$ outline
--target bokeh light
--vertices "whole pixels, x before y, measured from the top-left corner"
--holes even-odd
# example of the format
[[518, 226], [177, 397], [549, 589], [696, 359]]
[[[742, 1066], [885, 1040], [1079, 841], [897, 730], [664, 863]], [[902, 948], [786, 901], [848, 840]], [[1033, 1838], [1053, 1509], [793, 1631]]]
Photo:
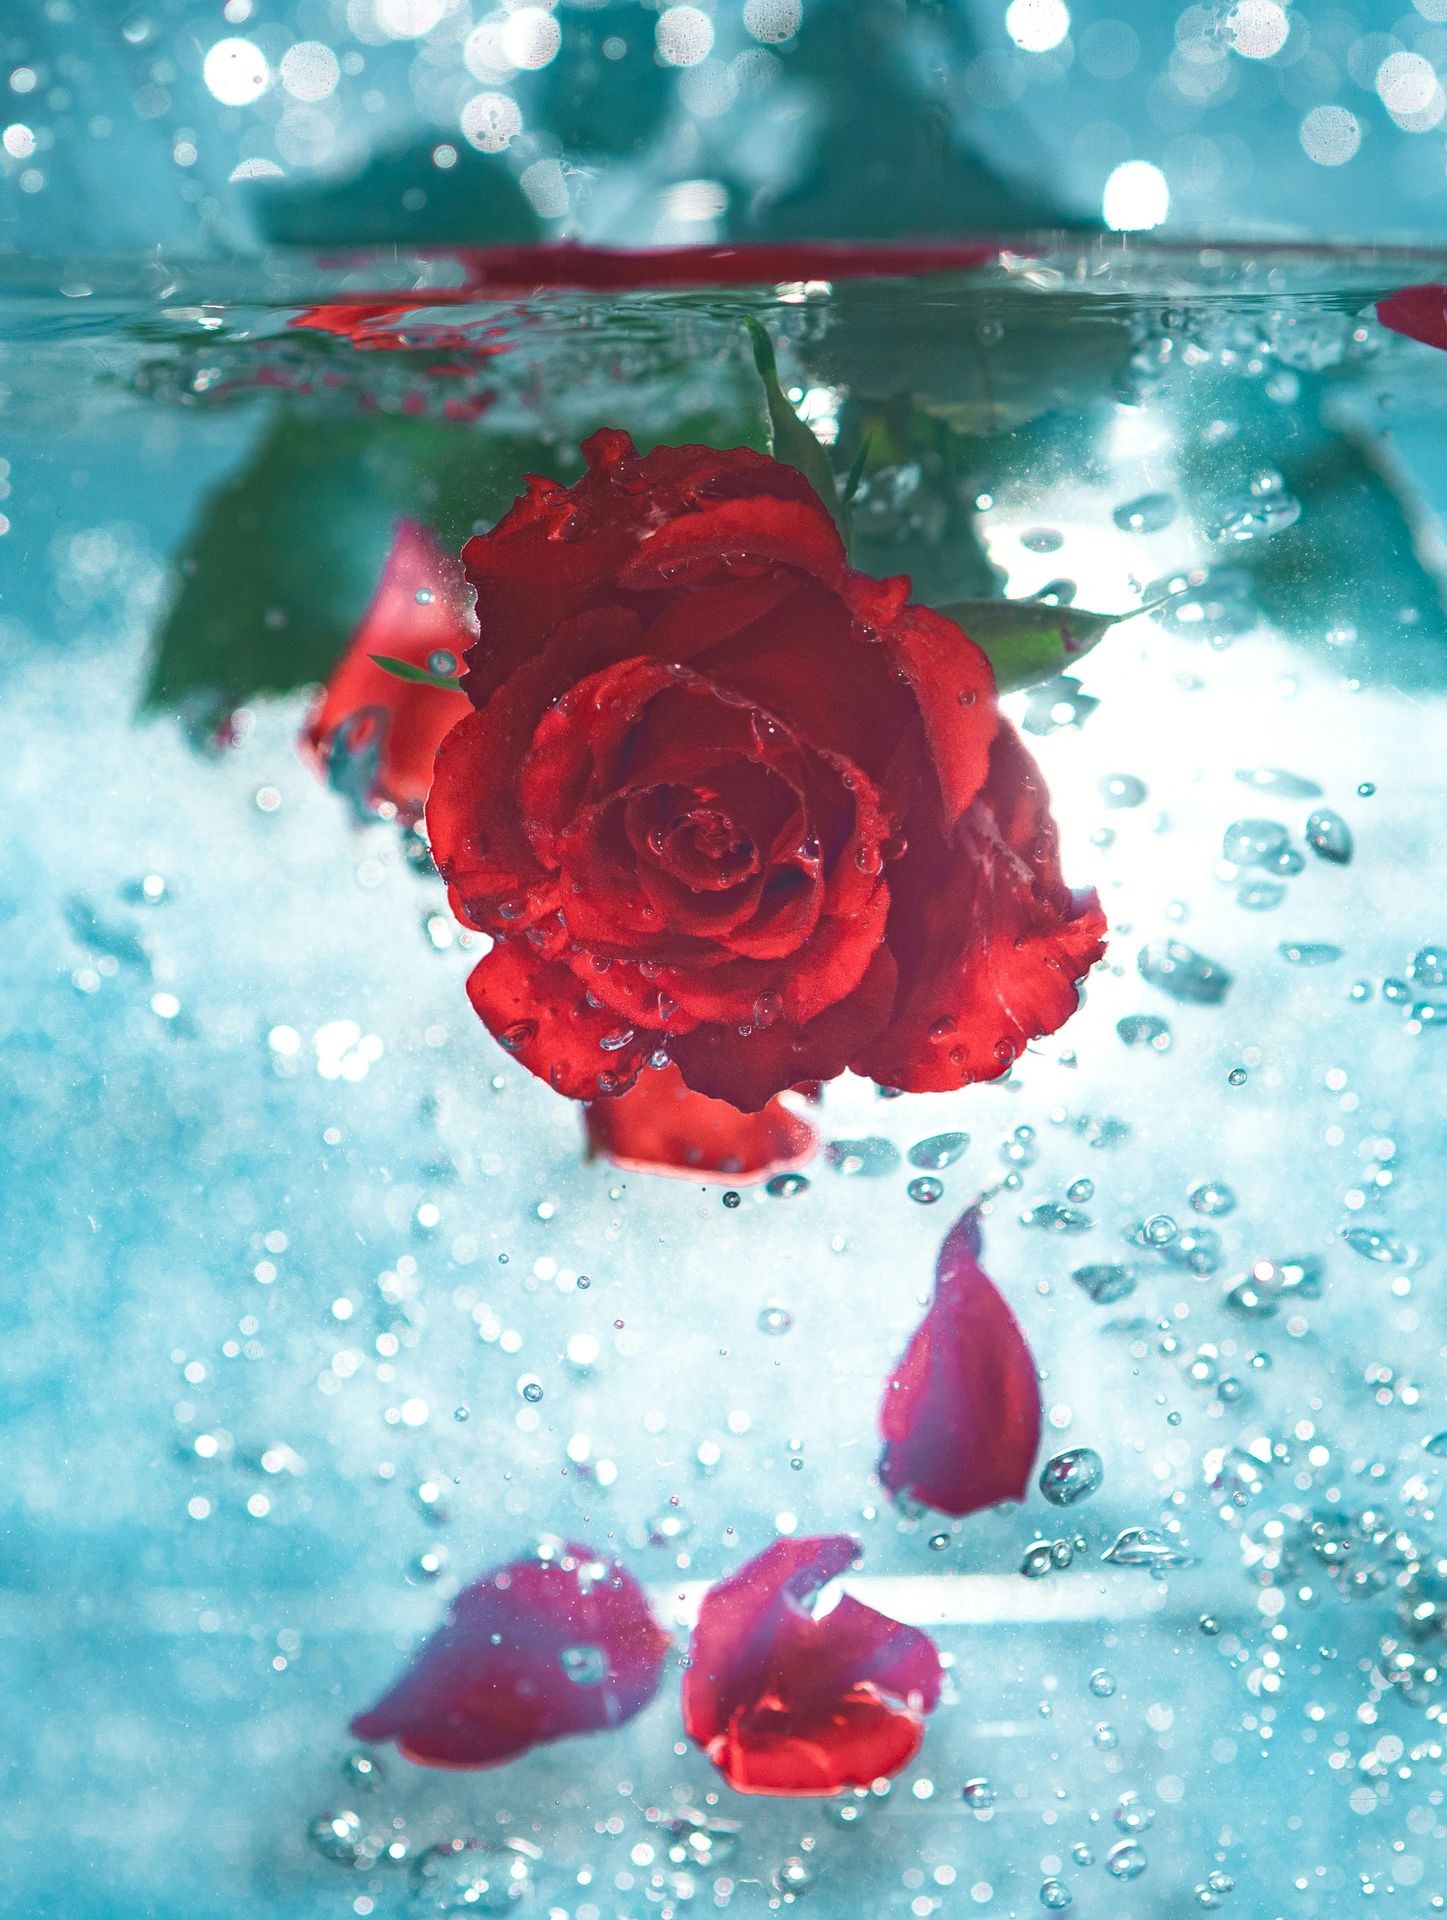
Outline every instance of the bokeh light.
[[1170, 201], [1169, 187], [1163, 172], [1153, 164], [1142, 160], [1131, 160], [1116, 166], [1105, 183], [1101, 212], [1108, 227], [1118, 231], [1146, 230], [1160, 225], [1167, 217]]
[[1360, 145], [1362, 135], [1359, 121], [1349, 110], [1335, 105], [1321, 105], [1308, 112], [1301, 123], [1300, 142], [1309, 159], [1323, 166], [1339, 166], [1352, 159]]
[[239, 37], [229, 37], [216, 42], [206, 54], [203, 64], [203, 79], [210, 93], [225, 106], [245, 106], [260, 98], [270, 86], [272, 76], [266, 59], [255, 42]]
[[1240, 0], [1229, 13], [1224, 24], [1224, 35], [1237, 53], [1250, 59], [1266, 59], [1280, 51], [1289, 37], [1291, 25], [1284, 7], [1276, 0]]
[[687, 67], [695, 65], [704, 59], [712, 48], [714, 36], [713, 22], [700, 8], [690, 5], [675, 5], [660, 14], [656, 29], [656, 41], [659, 58], [668, 66]]
[[282, 84], [287, 93], [299, 101], [311, 103], [326, 98], [336, 89], [340, 76], [340, 65], [333, 48], [317, 40], [294, 43], [282, 57], [278, 67]]
[[1055, 48], [1065, 39], [1070, 30], [1071, 16], [1065, 0], [1010, 0], [1005, 17], [1006, 29], [1016, 46], [1027, 52], [1043, 52]]

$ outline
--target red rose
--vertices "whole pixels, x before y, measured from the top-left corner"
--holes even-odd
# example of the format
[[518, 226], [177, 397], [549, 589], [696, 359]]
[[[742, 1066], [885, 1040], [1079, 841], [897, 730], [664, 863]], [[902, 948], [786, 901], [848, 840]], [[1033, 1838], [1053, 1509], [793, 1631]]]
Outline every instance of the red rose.
[[810, 1610], [818, 1591], [857, 1560], [860, 1545], [848, 1535], [779, 1539], [730, 1577], [711, 1588], [702, 1601], [682, 1687], [684, 1729], [739, 1792], [826, 1795], [896, 1773], [914, 1756], [923, 1738], [924, 1718], [937, 1704], [942, 1680], [938, 1653], [928, 1636], [846, 1596], [819, 1618]]
[[617, 1562], [584, 1546], [547, 1540], [534, 1556], [493, 1569], [457, 1594], [445, 1625], [423, 1646], [410, 1667], [374, 1707], [352, 1719], [352, 1734], [371, 1743], [395, 1739], [405, 1757], [420, 1764], [454, 1768], [493, 1766], [553, 1739], [616, 1727], [636, 1715], [654, 1697], [670, 1639], [653, 1618], [642, 1589]]
[[401, 679], [375, 663], [379, 654], [445, 674], [453, 673], [475, 636], [459, 566], [419, 524], [399, 521], [379, 586], [346, 650], [308, 716], [299, 744], [303, 757], [366, 812], [389, 803], [408, 824], [421, 817], [440, 741], [465, 710], [458, 690]]
[[798, 471], [750, 451], [679, 446], [639, 456], [625, 433], [601, 431], [584, 446], [589, 471], [571, 488], [537, 478], [501, 523], [463, 549], [481, 627], [462, 683], [475, 707], [444, 740], [427, 808], [430, 839], [458, 916], [496, 938], [468, 985], [478, 1015], [527, 1067], [577, 1099], [624, 1091], [650, 1056], [666, 1052], [690, 1088], [753, 1111], [786, 1087], [852, 1069], [906, 1090], [944, 1090], [1000, 1074], [1031, 1038], [1056, 1029], [1077, 1005], [1076, 982], [1101, 953], [1103, 921], [1095, 895], [1073, 896], [1062, 883], [1044, 789], [1030, 758], [997, 714], [989, 662], [952, 622], [910, 602], [907, 579], [874, 580], [849, 569], [832, 517]]

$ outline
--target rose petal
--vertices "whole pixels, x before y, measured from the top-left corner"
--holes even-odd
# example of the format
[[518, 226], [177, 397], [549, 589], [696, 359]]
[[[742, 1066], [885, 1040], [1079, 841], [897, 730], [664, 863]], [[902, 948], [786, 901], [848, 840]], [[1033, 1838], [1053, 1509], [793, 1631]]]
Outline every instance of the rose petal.
[[624, 1169], [746, 1184], [805, 1164], [818, 1150], [818, 1136], [811, 1125], [775, 1098], [757, 1113], [745, 1114], [727, 1103], [690, 1091], [672, 1064], [661, 1070], [645, 1071], [625, 1094], [587, 1104], [585, 1118], [589, 1148]]
[[425, 668], [436, 654], [447, 655], [458, 668], [475, 637], [460, 567], [421, 525], [400, 520], [377, 590], [347, 648], [310, 711], [298, 745], [304, 759], [354, 800], [364, 814], [388, 802], [408, 825], [420, 817], [432, 779], [437, 750], [449, 730], [469, 713], [459, 690], [406, 681], [377, 665], [371, 656], [381, 654]]
[[908, 604], [894, 611], [887, 593], [892, 584], [853, 574], [849, 584], [849, 601], [863, 621], [882, 613], [879, 628], [882, 644], [913, 692], [929, 742], [943, 805], [943, 828], [947, 836], [983, 786], [990, 766], [991, 747], [999, 722], [995, 703], [995, 681], [988, 659], [954, 622], [926, 607]]
[[913, 1756], [923, 1736], [923, 1718], [937, 1703], [942, 1678], [938, 1655], [929, 1637], [847, 1597], [818, 1619], [807, 1604], [822, 1587], [852, 1564], [860, 1548], [848, 1535], [778, 1540], [704, 1595], [681, 1693], [685, 1730], [738, 1791], [796, 1795], [836, 1793], [895, 1772]]
[[[745, 449], [719, 450], [696, 446], [664, 447], [639, 456], [627, 434], [605, 428], [583, 443], [586, 473], [573, 487], [529, 476], [523, 496], [488, 534], [471, 539], [462, 550], [463, 567], [476, 592], [480, 638], [469, 655], [463, 686], [477, 705], [541, 648], [555, 627], [605, 594], [614, 595], [627, 562], [658, 524], [692, 517], [730, 499], [792, 502], [816, 518], [828, 518], [809, 485], [792, 469]], [[825, 538], [814, 526], [816, 544]]]
[[1390, 330], [1438, 349], [1447, 350], [1447, 285], [1428, 283], [1401, 289], [1376, 304], [1377, 320]]
[[893, 904], [886, 940], [899, 965], [899, 998], [886, 1028], [851, 1061], [855, 1071], [907, 1091], [944, 1091], [996, 1077], [1010, 1066], [1031, 1039], [1057, 1031], [1078, 1005], [1078, 982], [1104, 951], [1105, 922], [1095, 893], [1072, 894], [1060, 876], [1056, 833], [1041, 775], [1011, 728], [1003, 727], [994, 744], [987, 783], [950, 844], [925, 829], [914, 834], [908, 856], [889, 871]]
[[567, 1096], [585, 1100], [626, 1090], [662, 1039], [660, 1033], [628, 1027], [611, 1008], [592, 1006], [576, 974], [558, 959], [543, 954], [525, 934], [500, 939], [470, 975], [466, 986], [473, 1007], [495, 1038], [530, 1071]]
[[810, 504], [763, 494], [754, 498], [726, 500], [664, 523], [646, 536], [622, 571], [619, 583], [628, 588], [675, 587], [686, 577], [691, 584], [727, 579], [731, 572], [761, 567], [769, 563], [812, 574], [831, 587], [839, 580], [844, 564], [844, 549], [835, 523], [817, 497]]
[[938, 1258], [934, 1298], [888, 1383], [879, 1415], [884, 1445], [878, 1476], [891, 1492], [952, 1515], [963, 1516], [1026, 1493], [1040, 1441], [1041, 1405], [1034, 1361], [1020, 1326], [1001, 1294], [980, 1267], [981, 1236], [977, 1211], [971, 1208], [947, 1235]]
[[883, 946], [875, 948], [865, 975], [855, 990], [804, 1026], [781, 1018], [750, 1026], [745, 1033], [730, 1025], [700, 1025], [670, 1041], [668, 1049], [689, 1087], [750, 1112], [764, 1107], [779, 1090], [806, 1081], [828, 1081], [843, 1071], [862, 1036], [880, 1029], [897, 992], [894, 956]]
[[584, 1546], [551, 1542], [536, 1556], [493, 1569], [456, 1596], [446, 1623], [423, 1647], [408, 1670], [374, 1707], [350, 1723], [355, 1737], [372, 1742], [395, 1740], [406, 1758], [425, 1765], [463, 1768], [493, 1766], [544, 1742], [618, 1726], [644, 1708], [655, 1694], [670, 1637], [654, 1621], [641, 1588], [620, 1565]]
[[[860, 639], [852, 629], [844, 602], [806, 581], [735, 633], [722, 633], [696, 657], [697, 670], [767, 710], [799, 737], [828, 744], [839, 756], [865, 771], [890, 796], [886, 781], [895, 745], [912, 732], [917, 740], [919, 724], [911, 697], [891, 670], [885, 649]], [[685, 608], [702, 594], [681, 597]]]
[[564, 622], [547, 648], [495, 691], [485, 706], [459, 724], [439, 755], [426, 814], [433, 857], [449, 886], [455, 913], [466, 922], [485, 930], [509, 931], [556, 910], [557, 897], [552, 868], [537, 856], [517, 801], [517, 787], [540, 723], [560, 694], [572, 685], [580, 664], [631, 653], [640, 631], [636, 616], [624, 609], [604, 608]]

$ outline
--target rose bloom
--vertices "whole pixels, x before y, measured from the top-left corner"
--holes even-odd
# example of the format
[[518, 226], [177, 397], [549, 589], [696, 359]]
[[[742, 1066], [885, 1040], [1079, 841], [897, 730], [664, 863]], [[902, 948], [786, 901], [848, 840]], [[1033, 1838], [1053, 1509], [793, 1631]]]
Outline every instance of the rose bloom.
[[649, 1061], [671, 1060], [687, 1087], [752, 1112], [786, 1088], [853, 1070], [904, 1091], [948, 1090], [1002, 1073], [1032, 1038], [1056, 1030], [1077, 1005], [1077, 981], [1102, 953], [1104, 923], [1096, 897], [1065, 888], [1041, 776], [997, 709], [989, 661], [950, 620], [910, 602], [908, 579], [875, 580], [850, 569], [832, 516], [798, 471], [752, 451], [669, 446], [640, 457], [624, 432], [601, 431], [583, 447], [588, 471], [574, 487], [536, 478], [501, 522], [462, 550], [480, 625], [461, 685], [473, 704], [440, 747], [427, 813], [428, 834], [458, 917], [495, 938], [468, 984], [475, 1010], [507, 1049], [561, 1093], [585, 1100], [626, 1091]]

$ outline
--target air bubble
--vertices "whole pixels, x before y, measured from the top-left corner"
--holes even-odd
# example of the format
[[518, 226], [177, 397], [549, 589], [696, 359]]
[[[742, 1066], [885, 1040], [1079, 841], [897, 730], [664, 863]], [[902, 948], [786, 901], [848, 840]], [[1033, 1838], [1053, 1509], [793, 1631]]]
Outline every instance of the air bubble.
[[1071, 1506], [1087, 1498], [1099, 1489], [1104, 1479], [1104, 1466], [1100, 1455], [1091, 1447], [1079, 1447], [1063, 1451], [1050, 1459], [1041, 1471], [1038, 1481], [1039, 1489], [1047, 1501], [1058, 1507]]

